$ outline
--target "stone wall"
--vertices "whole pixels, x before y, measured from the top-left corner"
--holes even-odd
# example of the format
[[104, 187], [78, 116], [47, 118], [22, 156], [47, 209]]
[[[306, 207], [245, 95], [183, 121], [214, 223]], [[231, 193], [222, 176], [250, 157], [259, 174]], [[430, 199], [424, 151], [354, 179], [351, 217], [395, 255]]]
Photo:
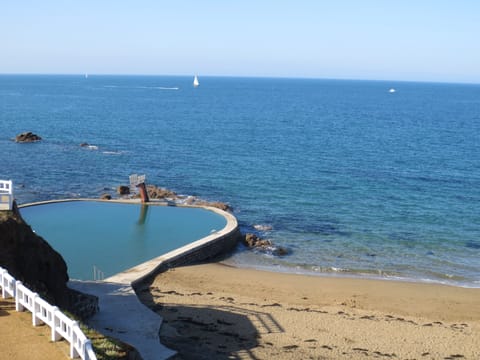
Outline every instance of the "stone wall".
[[165, 271], [171, 268], [199, 263], [223, 256], [233, 250], [242, 237], [240, 230], [237, 225], [233, 230], [222, 236], [186, 250], [177, 255], [168, 258], [164, 260], [154, 269], [147, 275], [138, 278], [131, 283], [132, 287], [135, 287], [144, 281], [153, 277], [157, 274]]

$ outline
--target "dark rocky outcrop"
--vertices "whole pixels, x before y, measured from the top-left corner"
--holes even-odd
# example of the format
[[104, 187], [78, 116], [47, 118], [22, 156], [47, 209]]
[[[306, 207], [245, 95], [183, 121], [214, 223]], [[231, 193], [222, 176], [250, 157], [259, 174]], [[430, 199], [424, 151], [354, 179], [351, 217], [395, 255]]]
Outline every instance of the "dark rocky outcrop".
[[121, 185], [117, 187], [117, 193], [120, 195], [126, 195], [130, 194], [130, 188], [127, 186]]
[[15, 141], [21, 143], [36, 142], [42, 140], [42, 138], [36, 134], [35, 134], [31, 132], [25, 132], [20, 134], [19, 134], [15, 137]]
[[[199, 206], [208, 206], [217, 208], [226, 211], [232, 211], [232, 208], [228, 204], [221, 202], [211, 202], [203, 200], [194, 196], [185, 196], [179, 195], [173, 191], [166, 188], [159, 187], [154, 185], [146, 185], [147, 194], [150, 200], [166, 200], [174, 203], [190, 205]], [[130, 187], [123, 185], [117, 186], [117, 193], [120, 195], [130, 195]]]
[[146, 187], [148, 195], [150, 199], [177, 199], [177, 196], [178, 197], [176, 193], [170, 190], [163, 188], [158, 187], [154, 185], [147, 185]]
[[276, 246], [269, 240], [263, 239], [252, 233], [246, 233], [242, 239], [242, 243], [249, 249], [256, 249], [262, 251], [271, 253], [273, 255], [280, 256], [284, 256], [290, 254], [289, 250], [283, 247]]
[[67, 266], [63, 258], [41, 237], [35, 234], [30, 227], [22, 218], [15, 203], [12, 211], [0, 211], [0, 266], [4, 268], [14, 277], [51, 304], [73, 313], [83, 318], [85, 314], [78, 313], [79, 303], [97, 304], [96, 298], [90, 295], [82, 294], [67, 287], [68, 278]]

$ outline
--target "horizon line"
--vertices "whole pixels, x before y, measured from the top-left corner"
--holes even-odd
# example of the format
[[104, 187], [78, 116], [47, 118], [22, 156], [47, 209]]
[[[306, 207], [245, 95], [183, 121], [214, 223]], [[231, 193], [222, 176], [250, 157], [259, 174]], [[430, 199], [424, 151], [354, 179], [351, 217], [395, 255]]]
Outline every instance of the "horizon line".
[[[439, 80], [415, 80], [409, 79], [405, 80], [395, 79], [380, 79], [337, 77], [296, 76], [284, 76], [262, 75], [214, 75], [216, 74], [199, 75], [196, 73], [199, 77], [206, 78], [235, 78], [258, 79], [288, 79], [321, 80], [348, 81], [360, 81], [383, 82], [423, 83], [446, 84], [480, 85], [480, 82], [455, 81]], [[88, 77], [95, 76], [106, 76], [131, 77], [135, 76], [152, 77], [191, 77], [195, 76], [195, 73], [189, 74], [162, 74], [140, 73], [95, 73], [84, 72], [72, 73], [68, 72], [62, 73], [48, 73], [32, 72], [4, 73], [0, 72], [0, 76], [79, 76], [84, 77], [88, 74]]]

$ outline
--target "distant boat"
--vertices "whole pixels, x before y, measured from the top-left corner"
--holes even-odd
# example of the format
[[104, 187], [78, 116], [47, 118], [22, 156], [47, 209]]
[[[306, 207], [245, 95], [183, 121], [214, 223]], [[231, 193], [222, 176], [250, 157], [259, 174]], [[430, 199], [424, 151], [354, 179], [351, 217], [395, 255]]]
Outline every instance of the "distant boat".
[[390, 88], [389, 91], [389, 93], [394, 93], [397, 91], [393, 88]]
[[193, 85], [194, 87], [198, 87], [199, 85], [199, 83], [197, 75], [194, 76]]

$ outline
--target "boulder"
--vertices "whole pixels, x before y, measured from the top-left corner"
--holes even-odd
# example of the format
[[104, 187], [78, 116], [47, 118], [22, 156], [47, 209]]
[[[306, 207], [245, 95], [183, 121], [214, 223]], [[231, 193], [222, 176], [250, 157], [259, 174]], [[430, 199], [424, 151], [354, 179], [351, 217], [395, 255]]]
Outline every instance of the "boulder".
[[18, 134], [15, 139], [15, 141], [21, 143], [34, 142], [42, 140], [42, 138], [36, 134], [35, 134], [31, 132], [23, 132], [25, 133]]
[[251, 233], [247, 233], [244, 239], [244, 243], [247, 247], [251, 248], [256, 247], [265, 247], [272, 246], [272, 242], [268, 240], [262, 239], [256, 235]]
[[165, 188], [161, 188], [154, 185], [147, 185], [146, 187], [148, 195], [150, 199], [163, 199], [167, 198], [172, 199], [177, 199], [177, 194], [174, 192]]
[[126, 195], [130, 194], [130, 189], [129, 187], [124, 185], [119, 185], [117, 189], [117, 193], [120, 195]]
[[260, 238], [256, 235], [251, 233], [247, 233], [243, 238], [243, 244], [250, 249], [255, 249], [266, 252], [270, 253], [276, 256], [285, 256], [289, 254], [289, 250], [283, 247], [276, 246], [269, 240]]

